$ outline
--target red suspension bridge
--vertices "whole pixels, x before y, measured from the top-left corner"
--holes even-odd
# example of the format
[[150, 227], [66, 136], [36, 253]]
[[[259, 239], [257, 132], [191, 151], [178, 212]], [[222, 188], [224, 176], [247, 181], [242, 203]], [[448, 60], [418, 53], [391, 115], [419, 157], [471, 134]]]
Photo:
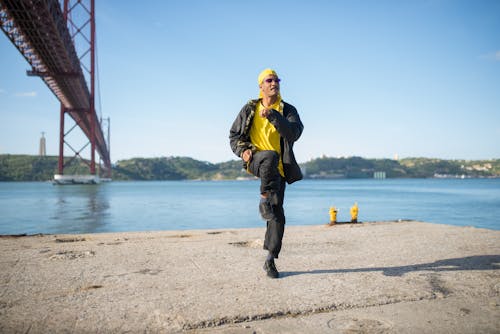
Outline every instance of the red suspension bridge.
[[[58, 173], [54, 180], [64, 182], [64, 169], [74, 158], [81, 158], [80, 153], [90, 144], [90, 158], [88, 162], [91, 177], [87, 179], [93, 182], [98, 179], [96, 175], [95, 150], [99, 155], [103, 164], [100, 169], [107, 178], [111, 178], [111, 166], [109, 146], [109, 118], [108, 125], [107, 141], [102, 128], [102, 122], [97, 116], [95, 102], [96, 53], [95, 42], [95, 21], [94, 0], [63, 0], [62, 4], [57, 0], [0, 0], [0, 28], [20, 52], [31, 66], [31, 70], [26, 71], [28, 75], [40, 77], [60, 102], [60, 132]], [[80, 128], [88, 139], [88, 143], [79, 150], [74, 149], [66, 139], [69, 133], [76, 127]], [[65, 132], [65, 117], [67, 113], [76, 124]], [[66, 162], [64, 158], [65, 145], [73, 151], [74, 156]], [[77, 38], [79, 46], [84, 45], [79, 54], [75, 45]]]

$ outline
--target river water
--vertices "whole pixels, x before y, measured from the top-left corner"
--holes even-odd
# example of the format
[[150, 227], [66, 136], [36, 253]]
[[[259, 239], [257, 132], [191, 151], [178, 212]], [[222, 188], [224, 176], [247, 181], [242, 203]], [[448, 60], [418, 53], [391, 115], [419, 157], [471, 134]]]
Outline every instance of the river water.
[[[80, 185], [56, 186], [46, 182], [0, 182], [0, 234], [73, 233], [88, 233], [134, 231], [261, 227], [265, 224], [260, 218], [258, 213], [259, 181], [167, 181], [137, 182], [105, 182], [99, 185]], [[359, 221], [379, 221], [405, 219], [420, 220], [435, 223], [486, 228], [500, 230], [500, 179], [387, 179], [383, 180], [363, 179], [343, 179], [339, 180], [304, 180], [286, 187], [285, 211], [288, 225], [316, 225], [329, 223], [329, 208], [334, 205], [338, 210], [338, 221], [350, 220], [349, 209], [355, 202], [359, 203]]]

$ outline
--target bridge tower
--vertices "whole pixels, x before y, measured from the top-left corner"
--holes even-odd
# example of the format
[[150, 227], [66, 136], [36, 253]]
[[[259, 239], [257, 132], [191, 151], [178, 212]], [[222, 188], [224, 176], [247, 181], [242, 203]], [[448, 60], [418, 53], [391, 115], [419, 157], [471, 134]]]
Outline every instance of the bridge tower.
[[[95, 9], [95, 0], [91, 0], [86, 4], [80, 0], [73, 1], [72, 4], [70, 0], [64, 0], [63, 9], [63, 16], [70, 33], [72, 41], [76, 45], [78, 39], [80, 50], [76, 49], [77, 54], [87, 82], [90, 86], [89, 104], [89, 110], [81, 110], [80, 113], [86, 113], [95, 114]], [[66, 140], [66, 137], [72, 132], [75, 127], [70, 128], [66, 133], [65, 128], [65, 117], [67, 113], [72, 111], [61, 102], [60, 107], [59, 159], [58, 162], [58, 170], [59, 178], [63, 178], [65, 165], [64, 158], [64, 149], [66, 145], [73, 151], [74, 155], [70, 162], [75, 158], [80, 157], [80, 153], [90, 144], [90, 158], [89, 167], [92, 180], [96, 175], [95, 156], [96, 134], [96, 117], [90, 117], [90, 123], [89, 142], [79, 150], [75, 150]]]

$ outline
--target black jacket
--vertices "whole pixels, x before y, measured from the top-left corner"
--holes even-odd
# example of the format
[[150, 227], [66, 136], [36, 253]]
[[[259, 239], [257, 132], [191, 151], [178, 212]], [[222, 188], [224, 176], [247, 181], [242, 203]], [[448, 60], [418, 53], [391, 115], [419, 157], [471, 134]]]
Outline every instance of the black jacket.
[[[293, 144], [301, 136], [303, 129], [303, 125], [295, 107], [283, 101], [283, 115], [273, 109], [267, 119], [271, 122], [280, 134], [281, 154], [284, 169], [285, 179], [289, 184], [302, 179], [302, 174], [299, 166], [296, 161], [293, 151]], [[260, 99], [250, 100], [241, 110], [232, 125], [229, 136], [231, 149], [239, 158], [245, 149], [251, 149], [255, 154], [256, 150], [250, 139], [250, 130], [257, 105]]]

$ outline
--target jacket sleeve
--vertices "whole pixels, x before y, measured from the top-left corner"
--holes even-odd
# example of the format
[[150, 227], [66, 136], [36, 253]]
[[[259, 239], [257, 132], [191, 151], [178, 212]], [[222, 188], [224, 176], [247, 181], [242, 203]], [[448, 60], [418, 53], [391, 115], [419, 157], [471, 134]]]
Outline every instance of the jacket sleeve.
[[244, 133], [245, 131], [245, 126], [248, 118], [246, 109], [248, 105], [245, 105], [241, 110], [234, 121], [230, 130], [229, 136], [231, 148], [235, 155], [241, 158], [242, 152], [249, 148], [252, 149], [253, 147], [250, 140], [249, 135]]
[[302, 133], [303, 129], [303, 125], [297, 112], [296, 108], [291, 105], [286, 104], [287, 112], [284, 111], [285, 116], [273, 109], [271, 113], [268, 117], [268, 120], [272, 123], [283, 138], [289, 142], [292, 143], [298, 140]]

